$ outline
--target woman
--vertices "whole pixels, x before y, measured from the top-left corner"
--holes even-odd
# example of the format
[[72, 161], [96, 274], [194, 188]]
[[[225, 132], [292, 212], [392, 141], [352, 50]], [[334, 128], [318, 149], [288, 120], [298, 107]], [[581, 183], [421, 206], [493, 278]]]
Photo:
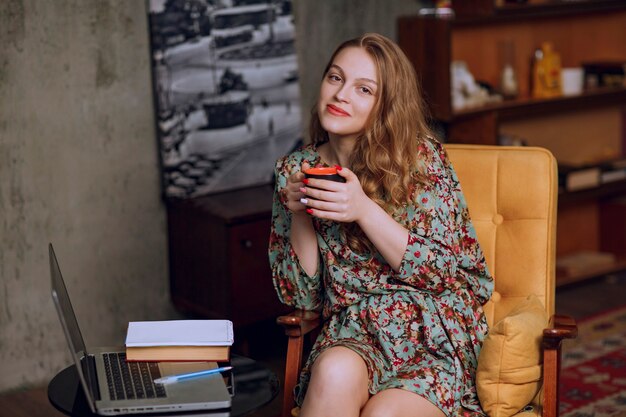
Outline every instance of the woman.
[[[423, 416], [483, 415], [473, 384], [478, 353], [488, 328], [481, 307], [490, 297], [493, 285], [455, 173], [443, 149], [427, 127], [414, 70], [398, 46], [381, 35], [367, 34], [339, 45], [326, 68], [317, 103], [313, 111], [310, 130], [311, 143], [276, 162], [276, 184], [269, 252], [275, 288], [282, 302], [303, 309], [322, 310], [325, 322], [302, 373], [295, 397], [301, 407], [301, 417], [354, 416]], [[313, 166], [335, 166], [346, 183], [304, 178], [303, 170]]]

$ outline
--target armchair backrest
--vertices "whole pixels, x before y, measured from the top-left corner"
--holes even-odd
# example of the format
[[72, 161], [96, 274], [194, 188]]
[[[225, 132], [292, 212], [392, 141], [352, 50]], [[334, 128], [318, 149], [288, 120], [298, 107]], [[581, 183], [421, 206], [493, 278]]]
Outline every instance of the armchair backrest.
[[484, 307], [489, 326], [503, 318], [513, 307], [530, 294], [534, 294], [543, 302], [549, 315], [554, 313], [557, 190], [558, 186], [556, 160], [548, 150], [541, 148], [446, 144], [446, 150], [459, 178], [479, 240], [495, 282], [495, 290], [491, 300]]

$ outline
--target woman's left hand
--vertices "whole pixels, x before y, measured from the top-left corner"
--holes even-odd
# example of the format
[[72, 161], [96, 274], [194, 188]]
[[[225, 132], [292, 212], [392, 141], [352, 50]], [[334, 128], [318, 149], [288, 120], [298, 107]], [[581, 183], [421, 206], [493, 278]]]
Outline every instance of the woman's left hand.
[[335, 181], [311, 178], [306, 181], [304, 187], [299, 190], [305, 195], [301, 202], [307, 206], [307, 211], [309, 214], [320, 218], [342, 222], [352, 222], [357, 221], [364, 215], [371, 200], [364, 192], [356, 175], [350, 169], [338, 167], [337, 171], [339, 175], [346, 179], [346, 183], [335, 182]]

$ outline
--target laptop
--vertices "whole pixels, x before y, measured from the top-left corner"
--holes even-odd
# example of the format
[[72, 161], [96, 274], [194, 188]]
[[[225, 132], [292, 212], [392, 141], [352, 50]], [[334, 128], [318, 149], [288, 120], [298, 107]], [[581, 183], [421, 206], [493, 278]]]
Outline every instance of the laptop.
[[154, 384], [153, 380], [162, 376], [191, 372], [216, 366], [215, 362], [125, 362], [125, 347], [111, 348], [95, 348], [88, 351], [85, 344], [51, 243], [49, 253], [52, 297], [61, 322], [84, 394], [92, 412], [102, 415], [118, 415], [123, 414], [181, 412], [200, 410], [217, 410], [231, 407], [231, 396], [221, 375], [217, 374], [166, 384]]

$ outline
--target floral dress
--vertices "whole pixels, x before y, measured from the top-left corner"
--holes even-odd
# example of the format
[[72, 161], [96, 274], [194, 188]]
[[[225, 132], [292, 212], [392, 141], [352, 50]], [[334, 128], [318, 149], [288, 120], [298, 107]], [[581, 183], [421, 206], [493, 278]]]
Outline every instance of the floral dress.
[[311, 276], [304, 271], [289, 241], [291, 214], [280, 197], [288, 177], [301, 169], [302, 162], [308, 161], [311, 166], [324, 165], [314, 145], [307, 145], [279, 160], [276, 165], [276, 180], [269, 251], [274, 284], [280, 300], [287, 305], [309, 310], [321, 310], [324, 324], [301, 375], [296, 391], [296, 402], [301, 405], [310, 377], [310, 366], [325, 349], [335, 346], [344, 346], [359, 354], [367, 365], [369, 376], [369, 393], [374, 394], [386, 389], [399, 388], [416, 393], [436, 405], [448, 416], [484, 415], [476, 395], [475, 372], [479, 350], [488, 330], [482, 307], [492, 294], [493, 283], [469, 217], [469, 213], [455, 172], [441, 144], [427, 139], [419, 145], [424, 185], [416, 184], [411, 194], [411, 202], [402, 207], [392, 216], [409, 231], [408, 243], [399, 270], [395, 272], [379, 253], [365, 255], [353, 252], [342, 239], [340, 223], [312, 217], [320, 253], [320, 262], [316, 274]]

